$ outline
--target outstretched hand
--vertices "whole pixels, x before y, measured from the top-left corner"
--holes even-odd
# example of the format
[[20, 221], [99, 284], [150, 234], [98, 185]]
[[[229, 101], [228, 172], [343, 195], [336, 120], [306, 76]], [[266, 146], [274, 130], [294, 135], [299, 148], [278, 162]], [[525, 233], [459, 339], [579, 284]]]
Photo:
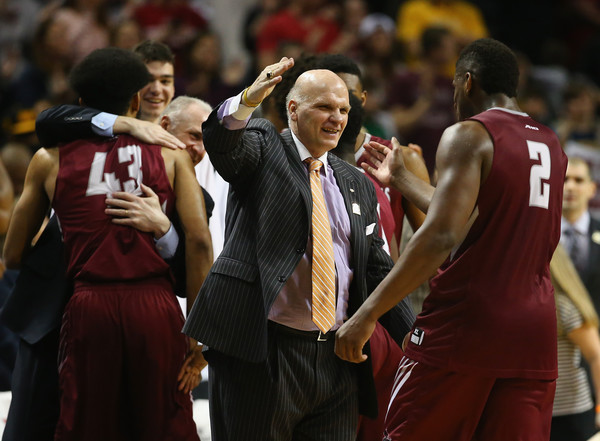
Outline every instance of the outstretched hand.
[[282, 74], [292, 67], [295, 64], [293, 58], [283, 57], [279, 62], [265, 67], [250, 87], [246, 91], [245, 97], [246, 103], [244, 103], [252, 107], [256, 106], [266, 98], [272, 91], [277, 84], [282, 81]]
[[349, 362], [358, 363], [364, 362], [368, 357], [362, 352], [365, 345], [373, 333], [376, 325], [376, 321], [361, 320], [355, 315], [346, 322], [337, 330], [335, 338], [335, 352], [338, 357]]
[[204, 358], [201, 345], [196, 345], [186, 356], [182, 368], [181, 368], [177, 379], [179, 384], [178, 386], [178, 390], [188, 393], [198, 386], [201, 380], [201, 372], [204, 368], [208, 364]]
[[106, 205], [105, 214], [114, 217], [112, 222], [119, 225], [130, 226], [144, 232], [152, 232], [156, 240], [166, 234], [170, 227], [171, 223], [169, 219], [161, 208], [158, 196], [151, 188], [141, 183], [140, 185], [145, 197], [140, 197], [127, 192], [116, 192], [106, 199]]
[[365, 145], [365, 150], [367, 154], [366, 161], [361, 164], [362, 168], [377, 179], [383, 186], [389, 186], [396, 187], [395, 183], [407, 170], [404, 162], [403, 153], [403, 149], [396, 138], [392, 138], [392, 149], [382, 144], [372, 141]]
[[173, 135], [168, 132], [158, 124], [129, 117], [118, 116], [112, 129], [114, 133], [126, 133], [135, 137], [144, 143], [158, 145], [173, 149], [186, 149], [185, 144]]

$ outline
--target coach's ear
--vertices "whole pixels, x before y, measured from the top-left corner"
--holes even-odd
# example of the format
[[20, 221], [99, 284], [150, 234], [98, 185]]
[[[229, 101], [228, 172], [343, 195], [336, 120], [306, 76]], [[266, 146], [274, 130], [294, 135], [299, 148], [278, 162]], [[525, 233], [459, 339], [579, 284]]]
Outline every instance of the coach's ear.
[[132, 98], [131, 102], [130, 103], [128, 114], [133, 116], [134, 118], [138, 112], [140, 108], [141, 102], [141, 97], [139, 92], [137, 92]]

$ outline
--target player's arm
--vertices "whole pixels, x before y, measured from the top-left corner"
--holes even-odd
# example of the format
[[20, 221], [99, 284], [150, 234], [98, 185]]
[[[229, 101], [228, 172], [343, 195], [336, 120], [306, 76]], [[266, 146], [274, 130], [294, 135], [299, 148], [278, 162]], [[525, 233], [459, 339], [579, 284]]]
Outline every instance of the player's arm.
[[129, 134], [148, 144], [154, 144], [172, 148], [186, 148], [184, 144], [157, 124], [129, 117], [116, 115], [99, 111], [91, 108], [72, 105], [61, 105], [46, 109], [39, 114], [36, 120], [36, 133], [41, 144], [48, 146], [69, 142], [79, 139], [100, 136], [110, 137], [116, 134]]
[[187, 272], [186, 288], [188, 313], [191, 308], [199, 290], [213, 262], [211, 237], [209, 230], [202, 191], [197, 181], [192, 162], [186, 151], [174, 151], [170, 153], [175, 157], [175, 170], [173, 186], [176, 197], [176, 208], [185, 235], [186, 247], [186, 261]]
[[4, 244], [3, 255], [4, 262], [8, 268], [19, 268], [24, 256], [31, 246], [31, 242], [42, 225], [50, 204], [48, 194], [52, 195], [54, 191], [53, 182], [50, 178], [52, 172], [56, 170], [58, 153], [55, 149], [50, 150], [41, 148], [33, 156], [27, 171], [22, 194], [15, 206], [10, 222]]
[[[410, 148], [402, 146], [403, 160], [406, 170], [424, 183], [430, 186], [429, 174], [422, 156]], [[405, 214], [413, 230], [416, 231], [423, 223], [425, 219], [425, 211], [423, 211], [414, 203], [409, 199], [403, 196], [402, 203], [405, 213]], [[431, 196], [428, 188], [427, 195]]]
[[[213, 262], [212, 244], [202, 191], [197, 181], [191, 159], [187, 152], [181, 151], [167, 152], [175, 158], [173, 187], [176, 197], [176, 209], [180, 219], [185, 238], [186, 289], [187, 305], [188, 314]], [[202, 352], [202, 347], [198, 345], [195, 340], [190, 339], [191, 349], [188, 353], [178, 376], [179, 389], [187, 393], [199, 384], [201, 371], [206, 365]]]
[[409, 242], [406, 249], [390, 272], [359, 309], [336, 333], [336, 353], [342, 359], [354, 362], [362, 362], [366, 357], [361, 350], [373, 331], [377, 319], [430, 277], [448, 256], [451, 251], [464, 237], [466, 225], [473, 212], [481, 183], [484, 160], [488, 160], [493, 151], [492, 141], [483, 127], [475, 122], [468, 121], [454, 125], [445, 131], [438, 148], [437, 160], [439, 175], [438, 185], [433, 194], [425, 221]]
[[5, 233], [7, 230], [14, 202], [14, 190], [8, 173], [1, 160], [0, 161], [0, 235]]

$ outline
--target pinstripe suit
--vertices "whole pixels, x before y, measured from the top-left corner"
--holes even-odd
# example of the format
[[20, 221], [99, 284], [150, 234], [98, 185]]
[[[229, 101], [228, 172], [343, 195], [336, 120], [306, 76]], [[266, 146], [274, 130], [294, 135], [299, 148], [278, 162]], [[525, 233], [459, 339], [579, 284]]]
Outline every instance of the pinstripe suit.
[[[304, 254], [310, 231], [312, 200], [308, 177], [290, 133], [279, 134], [271, 123], [262, 119], [252, 119], [244, 130], [226, 130], [219, 121], [216, 108], [203, 126], [206, 149], [216, 169], [231, 186], [227, 211], [224, 249], [215, 262], [186, 321], [184, 332], [210, 347], [207, 360], [212, 349], [228, 356], [254, 363], [262, 362], [270, 356], [267, 317], [272, 304]], [[390, 270], [393, 262], [381, 247], [383, 242], [377, 235], [377, 227], [367, 236], [366, 226], [377, 222], [376, 197], [371, 183], [356, 169], [330, 154], [328, 158], [346, 206], [351, 225], [352, 264], [354, 275], [349, 294], [348, 315], [352, 314]], [[370, 361], [353, 368], [357, 370], [360, 412], [374, 416], [377, 408]], [[410, 329], [414, 316], [407, 303], [402, 303], [380, 320], [398, 343]], [[354, 214], [353, 203], [361, 206], [360, 214]], [[247, 406], [255, 406], [261, 401], [258, 397]]]

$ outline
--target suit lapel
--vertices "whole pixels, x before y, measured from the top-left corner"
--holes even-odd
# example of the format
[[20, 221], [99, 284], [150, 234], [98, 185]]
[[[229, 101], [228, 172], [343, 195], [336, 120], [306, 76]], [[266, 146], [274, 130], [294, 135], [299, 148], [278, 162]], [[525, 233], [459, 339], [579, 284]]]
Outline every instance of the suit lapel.
[[312, 199], [308, 174], [304, 165], [301, 161], [296, 147], [289, 129], [285, 129], [280, 135], [283, 141], [284, 149], [290, 166], [290, 170], [295, 186], [300, 192], [306, 206], [309, 215], [308, 218], [310, 219], [312, 215]]
[[[334, 172], [337, 184], [343, 197], [346, 209], [350, 220], [351, 230], [351, 242], [353, 250], [352, 256], [354, 261], [358, 257], [357, 248], [361, 246], [365, 240], [361, 209], [360, 200], [358, 193], [359, 189], [355, 180], [351, 173], [347, 171], [347, 164], [343, 163], [341, 159], [332, 154], [328, 154], [328, 160]], [[353, 261], [354, 268], [359, 268], [359, 262]]]

